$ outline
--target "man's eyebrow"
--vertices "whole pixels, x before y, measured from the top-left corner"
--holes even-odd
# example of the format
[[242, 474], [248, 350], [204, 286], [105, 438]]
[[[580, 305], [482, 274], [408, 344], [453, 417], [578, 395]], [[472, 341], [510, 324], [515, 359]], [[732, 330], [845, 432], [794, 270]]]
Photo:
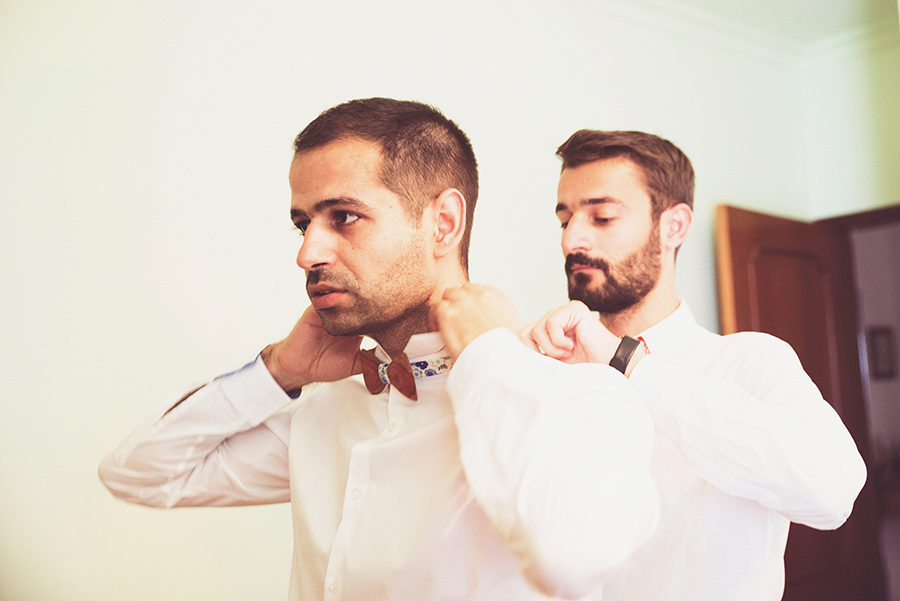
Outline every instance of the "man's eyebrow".
[[[330, 208], [338, 206], [342, 208], [361, 210], [372, 208], [369, 205], [360, 200], [353, 197], [343, 196], [330, 198], [319, 201], [313, 206], [312, 211], [313, 214], [322, 212]], [[291, 208], [290, 215], [293, 222], [308, 218], [308, 214], [304, 211], [296, 208]]]
[[[607, 204], [622, 204], [619, 200], [613, 197], [605, 196], [603, 197], [589, 198], [581, 200], [576, 204], [579, 206], [585, 206]], [[557, 203], [555, 211], [557, 213], [570, 211], [569, 206], [563, 203]]]
[[293, 207], [290, 211], [291, 221], [295, 223], [302, 220], [306, 217], [306, 213], [298, 209], [293, 209]]

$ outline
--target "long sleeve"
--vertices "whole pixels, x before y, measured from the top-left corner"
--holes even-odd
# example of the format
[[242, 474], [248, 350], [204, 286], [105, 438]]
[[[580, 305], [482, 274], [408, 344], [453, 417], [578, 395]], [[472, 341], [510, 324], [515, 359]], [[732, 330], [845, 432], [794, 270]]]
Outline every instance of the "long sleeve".
[[526, 578], [543, 593], [568, 598], [578, 598], [600, 590], [606, 577], [649, 537], [658, 522], [659, 503], [649, 470], [653, 433], [652, 421], [623, 375], [604, 365], [566, 365], [528, 350], [509, 330], [497, 329], [482, 335], [466, 348], [456, 363], [447, 384], [455, 412], [462, 461], [471, 489], [503, 540], [517, 558]]
[[754, 500], [794, 521], [819, 529], [835, 529], [845, 521], [866, 478], [866, 469], [853, 440], [840, 419], [804, 371], [794, 351], [784, 342], [762, 333], [744, 333], [721, 337], [706, 333], [679, 354], [662, 357], [652, 355], [641, 361], [630, 378], [653, 416], [658, 434], [672, 441], [702, 478], [730, 495]]
[[259, 358], [238, 371], [219, 377], [174, 406], [169, 405], [148, 423], [139, 428], [102, 461], [99, 470], [100, 479], [114, 495], [127, 501], [156, 507], [262, 504], [289, 501], [288, 453], [289, 415], [277, 412], [290, 400], [272, 378]]

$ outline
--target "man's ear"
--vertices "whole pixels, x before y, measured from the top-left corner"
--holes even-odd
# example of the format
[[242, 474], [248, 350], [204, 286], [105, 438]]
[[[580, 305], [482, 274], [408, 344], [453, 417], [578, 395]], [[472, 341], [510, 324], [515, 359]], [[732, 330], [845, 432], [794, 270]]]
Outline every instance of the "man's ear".
[[451, 188], [443, 191], [432, 203], [432, 213], [434, 217], [434, 249], [435, 257], [442, 257], [452, 253], [456, 254], [465, 229], [466, 213], [466, 202], [462, 194], [459, 190]]
[[660, 234], [663, 248], [669, 250], [676, 250], [681, 246], [685, 239], [692, 221], [692, 210], [686, 203], [680, 203], [664, 211], [660, 217]]

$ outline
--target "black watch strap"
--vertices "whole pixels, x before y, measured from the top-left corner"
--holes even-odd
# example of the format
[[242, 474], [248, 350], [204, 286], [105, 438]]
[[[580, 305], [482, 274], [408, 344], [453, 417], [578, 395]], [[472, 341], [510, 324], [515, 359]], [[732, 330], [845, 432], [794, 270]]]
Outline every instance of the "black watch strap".
[[635, 351], [640, 345], [642, 341], [627, 336], [623, 336], [612, 358], [609, 363], [609, 365], [624, 374], [631, 358]]

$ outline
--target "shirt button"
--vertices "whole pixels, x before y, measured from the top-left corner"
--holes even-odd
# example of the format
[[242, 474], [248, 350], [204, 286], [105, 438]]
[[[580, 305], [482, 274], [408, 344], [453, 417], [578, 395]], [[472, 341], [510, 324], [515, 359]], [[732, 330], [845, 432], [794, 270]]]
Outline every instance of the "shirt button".
[[337, 589], [337, 586], [334, 584], [332, 584], [328, 586], [328, 590], [329, 594], [334, 595]]
[[361, 494], [359, 489], [355, 488], [351, 490], [351, 496], [352, 500], [356, 501], [360, 499]]
[[395, 429], [396, 425], [394, 422], [390, 422], [387, 426], [387, 430], [388, 432], [392, 432]]

